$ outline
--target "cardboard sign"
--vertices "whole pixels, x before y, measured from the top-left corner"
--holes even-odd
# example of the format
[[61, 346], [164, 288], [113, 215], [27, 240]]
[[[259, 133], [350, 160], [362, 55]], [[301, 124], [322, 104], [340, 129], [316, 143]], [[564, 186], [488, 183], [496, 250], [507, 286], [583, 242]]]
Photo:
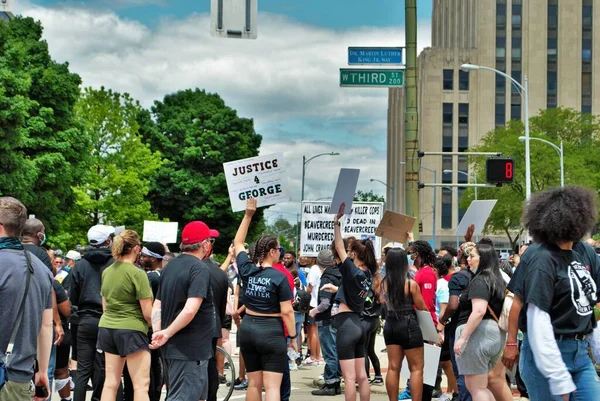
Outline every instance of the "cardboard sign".
[[341, 168], [333, 198], [331, 202], [330, 213], [335, 215], [337, 214], [342, 203], [345, 203], [345, 215], [349, 214], [351, 210], [358, 181], [360, 170], [358, 169], [351, 169]]
[[[334, 239], [334, 216], [331, 212], [329, 202], [308, 202], [302, 202], [301, 249], [300, 256], [316, 257], [321, 250], [329, 249]], [[347, 214], [341, 220], [341, 233], [344, 238], [352, 236], [358, 239], [369, 239], [373, 240], [377, 258], [380, 258], [381, 244], [381, 238], [377, 237], [375, 233], [383, 213], [383, 203], [371, 202], [355, 203], [351, 209], [346, 209]]]
[[0, 12], [13, 12], [15, 11], [15, 7], [13, 3], [13, 0], [4, 0], [0, 1]]
[[376, 235], [380, 237], [384, 237], [403, 244], [406, 242], [408, 236], [406, 231], [412, 231], [416, 219], [413, 217], [394, 212], [387, 210], [384, 215], [376, 231]]
[[[423, 383], [431, 386], [435, 386], [440, 355], [441, 353], [441, 347], [424, 343], [424, 360]], [[406, 356], [403, 360], [401, 370], [401, 376], [404, 378], [410, 378], [410, 372], [407, 361]]]
[[478, 200], [472, 202], [459, 224], [454, 235], [464, 235], [471, 224], [475, 225], [474, 235], [479, 235], [481, 234], [490, 215], [497, 201], [498, 200]]
[[431, 313], [427, 311], [417, 310], [417, 317], [422, 334], [425, 341], [436, 343], [439, 341], [437, 331], [435, 326], [434, 326]]
[[176, 222], [164, 222], [148, 221], [144, 221], [143, 238], [143, 242], [159, 242], [165, 244], [173, 243], [177, 243], [178, 223]]
[[258, 207], [263, 207], [289, 201], [290, 199], [288, 183], [288, 178], [286, 174], [283, 153], [278, 153], [261, 156], [229, 162], [223, 164], [229, 193], [232, 210], [236, 212], [245, 210], [247, 199], [256, 198]]

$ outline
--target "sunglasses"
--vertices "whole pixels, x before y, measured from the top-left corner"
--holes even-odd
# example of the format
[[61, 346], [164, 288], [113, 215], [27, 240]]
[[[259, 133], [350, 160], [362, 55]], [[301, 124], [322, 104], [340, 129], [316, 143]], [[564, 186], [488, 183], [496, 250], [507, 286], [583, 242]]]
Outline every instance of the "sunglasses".
[[215, 238], [209, 238], [205, 240], [211, 244], [214, 244], [215, 240]]
[[415, 251], [409, 251], [408, 250], [407, 255], [412, 255], [418, 253]]

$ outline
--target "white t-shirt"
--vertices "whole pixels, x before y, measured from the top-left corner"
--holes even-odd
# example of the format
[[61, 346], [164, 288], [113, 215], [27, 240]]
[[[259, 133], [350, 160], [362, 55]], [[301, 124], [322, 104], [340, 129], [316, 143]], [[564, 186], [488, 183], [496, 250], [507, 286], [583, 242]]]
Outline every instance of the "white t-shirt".
[[312, 286], [311, 299], [310, 305], [313, 309], [318, 306], [318, 296], [320, 285], [320, 279], [322, 274], [321, 270], [318, 265], [313, 265], [310, 269], [307, 278], [307, 283]]

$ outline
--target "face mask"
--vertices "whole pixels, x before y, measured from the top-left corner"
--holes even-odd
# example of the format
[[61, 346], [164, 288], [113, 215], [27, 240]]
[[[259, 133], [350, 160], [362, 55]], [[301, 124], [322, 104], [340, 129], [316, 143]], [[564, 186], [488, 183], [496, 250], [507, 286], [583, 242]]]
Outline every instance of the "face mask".
[[475, 269], [471, 269], [471, 272], [474, 274], [476, 274], [478, 270], [478, 268], [473, 268]]
[[209, 242], [209, 249], [206, 253], [204, 259], [209, 259], [212, 253], [213, 249], [213, 244]]
[[[46, 237], [45, 233], [40, 233], [42, 234], [42, 238], [40, 244], [40, 246], [44, 245], [46, 241]], [[39, 236], [38, 237], [39, 239]]]
[[64, 267], [63, 265], [63, 270], [67, 271], [65, 272], [69, 272], [71, 271], [71, 267], [67, 265], [65, 265]]
[[407, 259], [408, 263], [409, 266], [413, 266], [414, 265], [414, 261], [412, 259], [410, 255], [407, 255]]

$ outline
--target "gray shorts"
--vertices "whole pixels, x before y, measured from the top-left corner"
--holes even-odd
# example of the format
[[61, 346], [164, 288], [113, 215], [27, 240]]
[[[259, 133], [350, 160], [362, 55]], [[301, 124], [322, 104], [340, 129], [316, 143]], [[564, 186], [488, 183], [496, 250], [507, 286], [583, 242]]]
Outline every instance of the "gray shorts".
[[164, 359], [167, 388], [167, 401], [175, 401], [206, 400], [208, 396], [208, 374], [207, 370], [208, 364], [208, 360], [200, 361], [191, 361], [171, 359]]
[[[498, 325], [493, 319], [483, 319], [479, 325], [475, 330], [464, 347], [461, 355], [456, 355], [456, 362], [460, 375], [476, 375], [489, 373], [496, 365], [501, 357], [506, 339], [506, 333], [499, 329]], [[458, 340], [466, 325], [460, 325], [456, 331], [456, 339]]]

